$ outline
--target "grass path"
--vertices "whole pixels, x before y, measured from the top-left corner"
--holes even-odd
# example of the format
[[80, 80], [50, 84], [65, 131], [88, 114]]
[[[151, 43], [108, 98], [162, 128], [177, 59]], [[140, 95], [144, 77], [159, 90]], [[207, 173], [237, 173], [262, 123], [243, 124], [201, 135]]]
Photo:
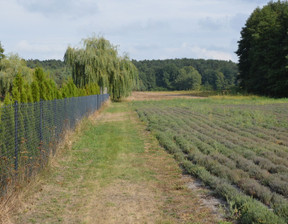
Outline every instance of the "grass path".
[[72, 144], [68, 147], [54, 159], [50, 167], [38, 177], [36, 183], [31, 184], [30, 188], [23, 193], [20, 209], [12, 216], [12, 223], [98, 223], [102, 224], [109, 223], [157, 223], [161, 224], [178, 223], [218, 223], [218, 215], [205, 205], [198, 194], [203, 194], [201, 189], [192, 191], [187, 188], [187, 184], [191, 179], [182, 177], [181, 171], [174, 159], [158, 146], [156, 139], [147, 132], [128, 101], [124, 103], [113, 103], [101, 113], [83, 122], [80, 127], [71, 138]]

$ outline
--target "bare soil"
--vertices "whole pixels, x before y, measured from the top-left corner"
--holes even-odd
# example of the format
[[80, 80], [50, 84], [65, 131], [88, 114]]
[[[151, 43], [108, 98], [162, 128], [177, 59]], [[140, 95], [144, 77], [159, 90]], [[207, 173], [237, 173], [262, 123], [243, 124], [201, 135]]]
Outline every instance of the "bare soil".
[[204, 98], [206, 97], [196, 96], [191, 93], [179, 92], [144, 92], [138, 91], [140, 92], [132, 92], [132, 95], [127, 99], [132, 101], [134, 100], [138, 101], [153, 100], [164, 100], [182, 98], [187, 99]]

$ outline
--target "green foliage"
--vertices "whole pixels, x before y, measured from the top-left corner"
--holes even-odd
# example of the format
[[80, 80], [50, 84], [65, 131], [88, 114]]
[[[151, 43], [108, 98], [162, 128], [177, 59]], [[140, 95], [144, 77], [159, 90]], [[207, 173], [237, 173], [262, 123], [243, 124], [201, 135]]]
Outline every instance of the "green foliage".
[[[139, 76], [140, 80], [139, 85], [139, 90], [176, 90], [199, 89], [198, 84], [194, 87], [192, 87], [185, 82], [186, 79], [191, 85], [193, 82], [193, 78], [191, 78], [191, 74], [187, 76], [186, 72], [183, 73], [183, 69], [190, 67], [192, 67], [195, 69], [194, 73], [199, 73], [201, 77], [202, 88], [209, 90], [218, 90], [227, 89], [237, 85], [236, 80], [238, 73], [238, 69], [236, 63], [229, 61], [212, 60], [196, 59], [189, 59], [184, 58], [184, 59], [153, 60], [137, 61], [132, 61], [139, 71]], [[196, 77], [192, 75], [197, 80], [194, 83], [199, 83], [199, 79], [198, 74]]]
[[32, 99], [33, 99], [32, 102], [39, 102], [40, 100], [40, 91], [38, 82], [35, 80], [31, 83]]
[[[163, 67], [155, 67], [155, 74], [156, 86], [153, 88], [162, 88], [167, 90], [173, 89], [173, 82], [178, 75], [179, 74], [179, 70], [176, 65], [172, 64], [166, 64], [168, 65], [163, 65]], [[143, 75], [141, 76], [142, 78], [143, 76]], [[143, 74], [145, 75], [147, 74]], [[148, 73], [147, 75], [149, 75]]]
[[13, 104], [13, 100], [9, 92], [8, 92], [5, 97], [4, 101], [4, 105], [9, 105]]
[[97, 83], [91, 83], [87, 84], [83, 90], [84, 90], [83, 94], [86, 95], [95, 95], [100, 94], [100, 88]]
[[27, 92], [29, 95], [30, 90], [30, 86], [26, 83], [26, 81], [21, 74], [18, 74], [15, 78], [13, 82], [12, 92], [12, 96], [14, 101], [18, 101], [20, 104], [20, 102], [27, 103], [28, 101]]
[[[34, 73], [33, 76], [33, 80], [31, 84], [32, 85], [27, 86], [29, 96], [31, 92], [31, 97], [29, 97], [29, 102], [36, 102], [42, 100], [51, 100], [59, 98], [59, 96], [58, 89], [54, 80], [50, 79], [46, 73], [45, 74], [42, 68], [36, 68]], [[25, 101], [20, 101], [23, 102]]]
[[269, 212], [267, 208], [258, 204], [254, 202], [247, 202], [242, 205], [240, 220], [241, 223], [269, 224], [276, 223], [278, 224], [285, 223], [285, 221], [281, 219], [271, 212]]
[[48, 77], [48, 74], [44, 72], [42, 68], [36, 68], [33, 75], [33, 80], [30, 85], [25, 78], [20, 74], [16, 75], [13, 81], [12, 89], [11, 93], [12, 95], [12, 99], [8, 91], [6, 95], [4, 102], [6, 104], [10, 104], [16, 101], [19, 103], [35, 102], [57, 99], [68, 98], [73, 97], [93, 95], [100, 94], [100, 89], [97, 83], [92, 83], [88, 84], [82, 88], [77, 88], [71, 77], [63, 84], [61, 88], [57, 88], [55, 81]]
[[11, 54], [1, 60], [0, 61], [0, 95], [5, 96], [7, 92], [11, 93], [14, 79], [18, 74], [21, 74], [29, 84], [32, 80], [32, 78], [33, 70], [27, 67], [24, 60], [22, 60], [19, 56], [14, 54]]
[[[1, 59], [5, 58], [4, 51], [4, 49], [0, 41], [0, 62], [1, 60]], [[1, 71], [1, 67], [0, 65], [0, 69]]]
[[179, 70], [179, 75], [176, 77], [174, 87], [178, 90], [198, 90], [200, 89], [201, 81], [201, 76], [197, 70], [196, 70], [191, 66], [186, 66]]
[[71, 77], [62, 87], [60, 90], [62, 98], [66, 98], [78, 96], [78, 89], [74, 83]]
[[43, 61], [36, 59], [35, 60], [29, 59], [30, 60], [26, 60], [27, 67], [34, 69], [38, 67], [39, 67], [43, 68], [44, 72], [48, 74], [49, 74], [49, 78], [53, 79], [57, 85], [57, 86], [61, 86], [67, 81], [70, 76], [71, 78], [71, 70], [69, 69], [68, 68], [63, 61], [59, 60], [52, 59], [48, 60], [43, 60]]
[[221, 90], [225, 89], [225, 78], [223, 73], [221, 72], [217, 72], [215, 78], [215, 89], [220, 90]]
[[[25, 81], [26, 88], [27, 100], [29, 102], [39, 101], [41, 99], [46, 100], [58, 98], [62, 97], [61, 95], [56, 89], [64, 84], [68, 80], [69, 74], [69, 70], [62, 61], [58, 60], [46, 60], [48, 61], [30, 60], [26, 61], [20, 58], [18, 55], [11, 54], [1, 60], [0, 61], [0, 95], [5, 96], [8, 91], [12, 94], [13, 85], [13, 81], [20, 73]], [[15, 91], [14, 89], [14, 94], [16, 94]]]
[[258, 8], [251, 14], [241, 32], [241, 38], [239, 42], [237, 53], [239, 57], [239, 67], [240, 73], [239, 77], [240, 81], [240, 86], [245, 90], [253, 93], [278, 97], [287, 97], [288, 79], [287, 72], [288, 38], [287, 34], [288, 26], [288, 1], [283, 1], [272, 2], [272, 1], [262, 8], [263, 9]]
[[82, 88], [91, 83], [97, 83], [102, 88], [108, 88], [111, 99], [118, 100], [129, 95], [136, 83], [137, 77], [137, 70], [133, 64], [129, 60], [128, 56], [119, 57], [116, 47], [114, 46], [107, 40], [102, 37], [100, 38], [93, 37], [83, 40], [83, 48], [78, 49], [69, 47], [66, 51], [64, 58], [66, 63], [72, 68], [72, 78], [77, 87]]

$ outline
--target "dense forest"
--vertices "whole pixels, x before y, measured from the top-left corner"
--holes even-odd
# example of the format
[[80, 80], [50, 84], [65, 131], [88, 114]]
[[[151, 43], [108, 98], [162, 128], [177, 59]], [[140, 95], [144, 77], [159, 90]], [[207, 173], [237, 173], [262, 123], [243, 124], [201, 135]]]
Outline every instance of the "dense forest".
[[[230, 61], [196, 59], [189, 59], [186, 58], [182, 59], [152, 60], [137, 61], [132, 59], [133, 64], [137, 67], [139, 74], [139, 81], [137, 90], [147, 91], [156, 90], [187, 90], [194, 89], [217, 90], [229, 89], [237, 85], [237, 77], [238, 73], [237, 64]], [[26, 63], [29, 68], [41, 67], [52, 76], [58, 85], [61, 85], [69, 77], [71, 77], [71, 71], [62, 60], [46, 60], [42, 61], [38, 60], [27, 60]]]
[[288, 37], [287, 33], [288, 27], [288, 1], [282, 1], [272, 2], [272, 1], [262, 8], [256, 8], [247, 21], [241, 32], [241, 37], [237, 52], [236, 52], [239, 57], [239, 73], [240, 87], [245, 91], [256, 94], [277, 97], [288, 97]]
[[140, 83], [139, 84], [139, 90], [196, 90], [200, 89], [211, 90], [222, 90], [229, 89], [237, 85], [237, 79], [238, 71], [237, 64], [231, 61], [212, 60], [196, 59], [189, 59], [185, 58], [183, 59], [152, 60], [137, 61], [132, 59], [139, 72]]

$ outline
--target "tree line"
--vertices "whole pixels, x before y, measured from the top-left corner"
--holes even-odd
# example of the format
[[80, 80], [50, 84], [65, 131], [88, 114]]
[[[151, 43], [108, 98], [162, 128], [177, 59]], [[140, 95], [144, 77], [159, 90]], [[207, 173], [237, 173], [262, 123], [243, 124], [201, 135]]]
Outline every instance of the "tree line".
[[[183, 59], [153, 60], [149, 61], [149, 60], [140, 61], [132, 60], [132, 63], [137, 67], [135, 73], [139, 72], [139, 80], [134, 80], [135, 84], [133, 87], [134, 90], [150, 91], [151, 90], [187, 90], [194, 89], [219, 90], [228, 89], [237, 86], [237, 79], [238, 69], [236, 63], [229, 61], [214, 60], [194, 59], [189, 59], [185, 58]], [[57, 84], [60, 84], [71, 77], [71, 67], [69, 70], [64, 61], [58, 60], [46, 60], [42, 61], [38, 60], [26, 60], [27, 66], [33, 68], [40, 66], [55, 80]], [[76, 77], [80, 79], [81, 75]]]
[[38, 67], [39, 67], [43, 68], [44, 72], [48, 74], [52, 79], [54, 79], [57, 85], [60, 86], [68, 80], [71, 75], [71, 69], [66, 66], [64, 62], [65, 61], [53, 59], [46, 60], [32, 59], [27, 59], [29, 60], [25, 60], [27, 67], [34, 69]]
[[197, 90], [201, 89], [210, 90], [220, 90], [229, 89], [237, 85], [237, 79], [238, 71], [237, 64], [231, 61], [195, 59], [190, 59], [184, 58], [182, 59], [152, 60], [137, 61], [132, 59], [132, 61], [139, 71], [139, 89], [144, 91], [147, 90]]

